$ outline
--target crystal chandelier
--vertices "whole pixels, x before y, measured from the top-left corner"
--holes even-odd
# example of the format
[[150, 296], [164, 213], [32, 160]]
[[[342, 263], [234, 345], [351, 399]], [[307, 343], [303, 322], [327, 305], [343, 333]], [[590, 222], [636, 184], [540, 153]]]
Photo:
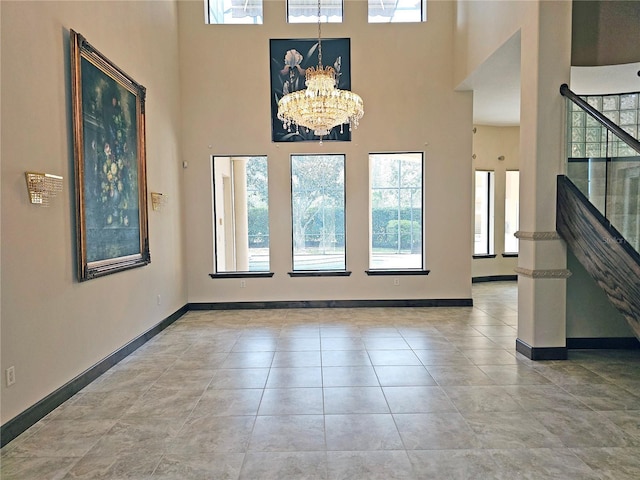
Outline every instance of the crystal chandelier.
[[292, 92], [285, 95], [279, 100], [277, 117], [282, 121], [285, 129], [290, 132], [294, 129], [298, 131], [301, 126], [312, 131], [319, 137], [322, 144], [322, 137], [328, 135], [333, 128], [339, 125], [343, 133], [343, 124], [348, 124], [350, 130], [357, 128], [359, 121], [364, 114], [363, 102], [360, 96], [350, 91], [338, 89], [336, 85], [336, 70], [331, 67], [322, 67], [322, 46], [320, 10], [320, 0], [318, 0], [318, 68], [311, 67], [306, 69], [306, 89]]

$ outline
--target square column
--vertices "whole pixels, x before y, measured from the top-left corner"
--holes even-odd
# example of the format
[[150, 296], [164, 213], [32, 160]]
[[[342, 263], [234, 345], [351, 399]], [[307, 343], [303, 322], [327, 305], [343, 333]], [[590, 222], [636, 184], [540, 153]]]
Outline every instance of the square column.
[[518, 263], [518, 329], [517, 350], [531, 359], [566, 359], [566, 279], [570, 273], [566, 269], [566, 247], [555, 231], [556, 176], [564, 171], [565, 161], [564, 136], [566, 127], [564, 98], [559, 94], [559, 86], [570, 78], [571, 40], [571, 1], [540, 1], [522, 26], [521, 37], [521, 54], [520, 223], [521, 231], [516, 235], [520, 240]]

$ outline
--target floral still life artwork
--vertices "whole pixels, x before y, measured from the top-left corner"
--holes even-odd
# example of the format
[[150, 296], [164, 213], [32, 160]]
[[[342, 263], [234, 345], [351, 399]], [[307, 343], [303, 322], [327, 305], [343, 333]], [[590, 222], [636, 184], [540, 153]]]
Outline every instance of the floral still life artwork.
[[145, 89], [136, 83], [98, 52], [81, 36], [72, 31], [72, 74], [77, 214], [79, 280], [84, 280], [149, 263], [145, 167], [144, 122]]
[[[313, 131], [308, 131], [304, 128], [288, 130], [284, 127], [282, 121], [277, 118], [278, 106], [278, 101], [285, 95], [292, 92], [305, 89], [305, 75], [308, 68], [318, 66], [318, 39], [270, 39], [271, 99], [271, 110], [272, 142], [283, 142], [317, 141], [321, 138], [316, 136]], [[341, 38], [339, 39], [322, 39], [322, 62], [324, 66], [332, 66], [336, 72], [336, 80], [337, 88], [344, 90], [351, 90], [350, 61], [350, 38]], [[328, 136], [322, 137], [326, 141], [351, 141], [351, 133], [348, 127], [341, 130], [340, 127], [335, 127]]]

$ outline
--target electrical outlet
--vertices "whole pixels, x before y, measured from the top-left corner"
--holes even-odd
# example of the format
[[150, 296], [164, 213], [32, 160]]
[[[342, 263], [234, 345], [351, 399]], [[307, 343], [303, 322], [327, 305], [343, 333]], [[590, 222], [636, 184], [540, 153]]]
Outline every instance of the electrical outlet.
[[13, 366], [12, 366], [6, 369], [6, 383], [7, 387], [12, 386], [16, 381], [15, 367]]
[[245, 279], [241, 279], [240, 282], [240, 286], [241, 288], [245, 288], [246, 286], [246, 281]]
[[393, 285], [395, 286], [399, 286], [400, 284], [400, 279], [398, 278], [394, 278], [393, 281]]
[[158, 306], [161, 305], [161, 296], [159, 293], [157, 296], [157, 304]]

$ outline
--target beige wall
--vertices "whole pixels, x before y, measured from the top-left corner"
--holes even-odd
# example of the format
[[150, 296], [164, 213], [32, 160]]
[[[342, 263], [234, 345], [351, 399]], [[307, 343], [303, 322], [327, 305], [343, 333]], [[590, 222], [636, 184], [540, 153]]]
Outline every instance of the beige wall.
[[454, 85], [460, 85], [500, 47], [516, 33], [530, 19], [535, 18], [536, 1], [502, 0], [460, 0], [456, 1], [455, 56]]
[[[478, 125], [473, 136], [473, 153], [475, 157], [473, 161], [474, 170], [487, 170], [495, 172], [495, 206], [494, 215], [495, 237], [495, 258], [474, 259], [472, 263], [472, 277], [478, 277], [500, 275], [515, 275], [514, 269], [517, 265], [517, 258], [505, 258], [501, 255], [504, 251], [505, 209], [504, 201], [505, 195], [505, 180], [506, 170], [519, 170], [519, 139], [520, 131], [519, 127], [504, 127], [482, 126]], [[502, 155], [505, 160], [498, 160]]]
[[[15, 365], [17, 382], [8, 389], [2, 381], [1, 422], [7, 421], [186, 304], [181, 203], [181, 161], [179, 151], [179, 110], [177, 27], [177, 6], [172, 2], [67, 2], [1, 1], [2, 58], [1, 91], [2, 217], [1, 237], [2, 326], [1, 370], [4, 378], [4, 369]], [[71, 140], [69, 51], [68, 30], [72, 28], [85, 36], [88, 41], [147, 89], [147, 173], [149, 190], [168, 194], [168, 203], [162, 212], [149, 211], [151, 265], [81, 283], [76, 281], [72, 145]], [[28, 170], [64, 175], [64, 188], [48, 209], [29, 204], [23, 173]]]
[[[261, 27], [204, 25], [201, 1], [179, 1], [180, 51], [184, 158], [189, 167], [184, 171], [188, 286], [189, 302], [212, 302], [280, 300], [470, 298], [471, 270], [471, 137], [472, 100], [470, 92], [453, 92], [453, 33], [455, 2], [429, 2], [427, 24], [367, 25], [365, 1], [346, 1], [344, 23], [323, 25], [323, 37], [350, 37], [352, 89], [365, 99], [365, 115], [351, 142], [299, 143], [271, 143], [270, 134], [269, 38], [313, 38], [317, 34], [315, 25], [286, 25], [284, 2], [265, 2], [265, 24]], [[368, 267], [368, 156], [369, 152], [418, 151], [425, 152], [426, 198], [426, 267], [431, 270], [430, 276], [403, 276], [396, 288], [391, 277], [368, 277], [364, 272]], [[213, 264], [210, 156], [215, 155], [268, 155], [269, 167], [271, 259], [272, 279], [248, 279], [242, 290], [238, 279], [212, 280]], [[291, 235], [289, 157], [291, 153], [346, 153], [347, 268], [353, 272], [350, 277], [318, 278], [291, 278]]]

